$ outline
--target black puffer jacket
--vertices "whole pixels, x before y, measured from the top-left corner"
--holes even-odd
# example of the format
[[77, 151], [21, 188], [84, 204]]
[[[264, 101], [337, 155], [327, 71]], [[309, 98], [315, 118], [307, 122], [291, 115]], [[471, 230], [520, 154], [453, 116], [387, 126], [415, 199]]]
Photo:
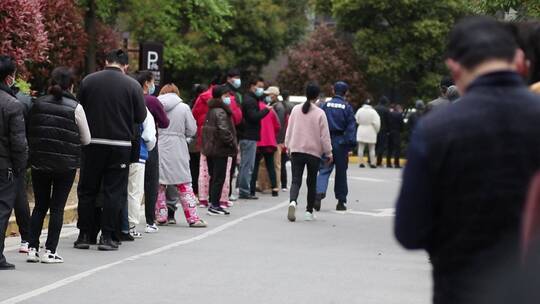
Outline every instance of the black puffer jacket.
[[28, 148], [25, 131], [25, 123], [23, 113], [23, 106], [15, 97], [11, 89], [0, 83], [0, 169], [13, 169], [17, 172], [26, 169], [28, 156]]
[[75, 110], [78, 104], [73, 95], [66, 92], [60, 100], [51, 95], [44, 96], [36, 100], [30, 112], [29, 119], [28, 134], [30, 150], [30, 165], [35, 169], [50, 171], [63, 171], [76, 169], [80, 167], [81, 144], [79, 130], [75, 120]]
[[202, 146], [201, 153], [208, 157], [224, 157], [233, 156], [238, 153], [235, 127], [232, 118], [232, 112], [230, 108], [221, 101], [221, 99], [213, 99], [208, 102], [209, 110], [202, 131]]

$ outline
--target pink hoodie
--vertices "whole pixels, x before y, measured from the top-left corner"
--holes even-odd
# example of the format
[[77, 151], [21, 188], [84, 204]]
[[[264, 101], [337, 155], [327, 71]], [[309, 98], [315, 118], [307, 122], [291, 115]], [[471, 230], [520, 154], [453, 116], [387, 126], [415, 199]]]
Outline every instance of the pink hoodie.
[[[277, 147], [277, 136], [280, 130], [280, 124], [277, 116], [274, 110], [271, 110], [269, 114], [264, 117], [261, 121], [261, 128], [260, 135], [261, 135], [260, 139], [257, 143], [257, 147]], [[259, 108], [262, 110], [266, 108], [266, 104], [259, 100]]]
[[302, 111], [302, 105], [295, 106], [292, 111], [289, 118], [289, 123], [285, 139], [285, 145], [291, 153], [303, 153], [312, 155], [319, 158], [325, 155], [327, 156], [332, 155], [332, 148], [327, 118], [324, 111], [312, 103], [309, 113], [305, 114]]

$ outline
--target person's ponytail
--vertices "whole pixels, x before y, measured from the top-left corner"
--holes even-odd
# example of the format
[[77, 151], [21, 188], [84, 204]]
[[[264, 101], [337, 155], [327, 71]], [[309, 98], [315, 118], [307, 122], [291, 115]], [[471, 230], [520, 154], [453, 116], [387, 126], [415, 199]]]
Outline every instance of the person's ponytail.
[[63, 94], [63, 90], [61, 86], [57, 84], [50, 86], [48, 90], [48, 93], [54, 97], [57, 100], [61, 99]]
[[303, 114], [307, 114], [309, 111], [311, 107], [311, 101], [307, 100], [308, 101], [305, 101], [302, 107], [302, 110]]
[[50, 85], [48, 89], [48, 93], [53, 96], [57, 100], [62, 99], [63, 93], [64, 91], [68, 91], [74, 84], [74, 73], [70, 68], [66, 67], [58, 67], [53, 70], [51, 74]]

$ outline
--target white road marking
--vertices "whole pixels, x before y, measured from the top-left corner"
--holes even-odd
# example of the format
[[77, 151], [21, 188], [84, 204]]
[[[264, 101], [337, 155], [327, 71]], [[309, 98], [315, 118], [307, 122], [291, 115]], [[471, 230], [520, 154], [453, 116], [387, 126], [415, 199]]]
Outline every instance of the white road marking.
[[125, 258], [118, 261], [100, 266], [66, 278], [45, 286], [23, 294], [4, 300], [0, 304], [12, 304], [21, 302], [62, 287], [85, 278], [103, 270], [105, 270], [129, 261], [134, 261], [149, 256], [155, 255], [171, 249], [205, 239], [216, 234], [239, 224], [244, 221], [263, 214], [268, 213], [285, 207], [290, 203], [287, 201], [279, 204], [273, 207], [252, 213], [231, 221], [192, 238], [180, 241], [152, 250]]
[[383, 209], [378, 209], [374, 210], [379, 212], [376, 212], [356, 211], [353, 210], [341, 211], [332, 210], [332, 212], [339, 214], [350, 214], [361, 215], [377, 217], [391, 217], [395, 216], [395, 209], [393, 208], [387, 208]]

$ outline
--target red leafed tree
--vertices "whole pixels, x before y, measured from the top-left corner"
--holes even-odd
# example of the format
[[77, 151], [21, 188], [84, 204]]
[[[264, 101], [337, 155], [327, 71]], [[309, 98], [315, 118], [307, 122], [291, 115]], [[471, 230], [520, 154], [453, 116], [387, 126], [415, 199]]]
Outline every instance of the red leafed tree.
[[42, 0], [42, 7], [41, 11], [43, 15], [45, 28], [48, 34], [48, 38], [50, 42], [50, 47], [47, 61], [31, 66], [32, 80], [33, 88], [37, 90], [41, 90], [45, 88], [49, 74], [55, 67], [62, 66], [72, 67], [77, 72], [82, 71], [84, 60], [84, 54], [87, 41], [85, 32], [83, 26], [83, 15], [82, 11], [76, 4], [74, 0]]
[[97, 39], [96, 59], [98, 67], [104, 67], [106, 53], [111, 50], [119, 47], [121, 39], [120, 34], [107, 24], [98, 21], [96, 26], [97, 30]]
[[278, 82], [281, 88], [288, 90], [293, 94], [298, 95], [305, 95], [304, 90], [307, 83], [311, 81], [319, 84], [323, 92], [327, 97], [332, 95], [331, 89], [333, 84], [338, 80], [342, 80], [348, 83], [350, 87], [350, 96], [349, 100], [354, 104], [359, 104], [368, 96], [362, 74], [358, 67], [359, 65], [355, 55], [351, 44], [345, 40], [336, 35], [335, 30], [325, 27], [319, 27], [302, 43], [288, 51], [288, 66], [278, 74]]
[[41, 0], [1, 0], [0, 9], [0, 53], [9, 55], [14, 57], [17, 61], [20, 73], [26, 74], [27, 70], [23, 64], [29, 64], [46, 61], [49, 45], [41, 11]]

